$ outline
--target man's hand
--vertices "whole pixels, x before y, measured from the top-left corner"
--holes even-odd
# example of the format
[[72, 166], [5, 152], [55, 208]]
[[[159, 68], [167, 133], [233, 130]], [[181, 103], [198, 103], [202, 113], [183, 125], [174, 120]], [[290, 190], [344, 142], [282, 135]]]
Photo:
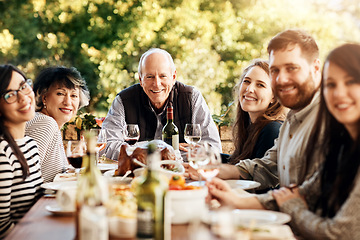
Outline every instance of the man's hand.
[[185, 169], [184, 177], [194, 180], [199, 180], [200, 178], [200, 176], [196, 170], [189, 165], [189, 163], [183, 163], [183, 165]]
[[188, 149], [187, 149], [189, 145], [187, 144], [189, 143], [179, 143], [179, 150], [186, 152], [188, 152]]

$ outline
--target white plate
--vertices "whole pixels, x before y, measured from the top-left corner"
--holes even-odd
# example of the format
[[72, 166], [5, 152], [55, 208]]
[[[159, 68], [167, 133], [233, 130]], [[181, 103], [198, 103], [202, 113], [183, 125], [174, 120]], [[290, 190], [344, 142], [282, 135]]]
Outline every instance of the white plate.
[[44, 208], [48, 211], [55, 215], [67, 216], [75, 214], [74, 213], [74, 211], [66, 211], [62, 210], [62, 208], [60, 206], [56, 205], [48, 205]]
[[[103, 174], [104, 176], [105, 177], [113, 182], [116, 182], [122, 178], [122, 176], [114, 176], [115, 174], [115, 169], [107, 171]], [[130, 184], [133, 179], [134, 178], [128, 177], [126, 177], [122, 180], [120, 181], [123, 183]]]
[[[225, 180], [230, 186], [231, 188], [236, 189], [240, 189], [247, 190], [254, 189], [260, 186], [260, 183], [254, 181], [246, 180]], [[188, 183], [188, 185], [197, 186], [201, 186], [199, 187], [205, 186], [205, 181], [196, 181]]]
[[77, 175], [74, 171], [74, 173], [60, 173], [56, 174], [56, 175], [53, 180], [53, 182], [66, 181], [76, 181], [77, 179]]
[[75, 181], [62, 181], [58, 182], [52, 182], [44, 183], [39, 187], [46, 189], [54, 190], [56, 191], [60, 189], [62, 187], [72, 186], [76, 186], [77, 184], [77, 182]]
[[242, 224], [246, 226], [250, 224], [250, 222], [254, 220], [255, 221], [255, 225], [274, 224], [283, 224], [288, 223], [291, 219], [290, 215], [284, 213], [266, 210], [253, 210], [241, 209], [237, 209], [232, 212], [233, 213], [234, 221], [237, 225], [242, 225]]
[[255, 189], [261, 185], [259, 182], [247, 180], [225, 180], [230, 186], [231, 188], [235, 189], [239, 188], [245, 190]]
[[97, 166], [100, 171], [104, 172], [110, 170], [115, 169], [119, 166], [118, 165], [117, 163], [113, 164], [98, 163]]

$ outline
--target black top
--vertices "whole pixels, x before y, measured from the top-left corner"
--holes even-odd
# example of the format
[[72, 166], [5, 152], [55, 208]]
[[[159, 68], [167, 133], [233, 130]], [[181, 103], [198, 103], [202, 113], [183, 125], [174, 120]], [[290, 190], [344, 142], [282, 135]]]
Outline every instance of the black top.
[[[282, 122], [278, 121], [274, 121], [270, 122], [266, 125], [264, 127], [261, 131], [258, 138], [253, 151], [249, 159], [260, 158], [264, 156], [266, 151], [272, 147], [273, 147], [275, 138], [278, 138], [279, 133]], [[230, 155], [221, 153], [223, 154], [221, 154], [223, 164], [224, 163], [228, 163]]]
[[272, 121], [267, 124], [261, 131], [258, 138], [251, 156], [250, 159], [257, 158], [262, 158], [267, 150], [274, 146], [274, 140], [278, 137], [280, 128], [282, 124], [281, 122], [277, 121]]

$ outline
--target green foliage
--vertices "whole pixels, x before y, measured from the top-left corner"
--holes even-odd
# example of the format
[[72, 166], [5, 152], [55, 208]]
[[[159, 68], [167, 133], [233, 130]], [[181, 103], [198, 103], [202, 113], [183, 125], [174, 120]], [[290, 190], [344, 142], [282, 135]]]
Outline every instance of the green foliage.
[[81, 114], [74, 117], [68, 122], [64, 124], [62, 130], [66, 130], [68, 127], [68, 125], [75, 125], [75, 130], [79, 133], [84, 130], [88, 130], [96, 128], [101, 128], [98, 123], [95, 116], [92, 114], [86, 113], [88, 114]]
[[128, 86], [138, 82], [137, 66], [141, 54], [152, 47], [159, 47], [168, 50], [174, 58], [177, 69], [178, 80], [196, 87], [202, 92], [216, 120], [220, 118], [220, 124], [226, 124], [226, 118], [231, 119], [231, 113], [222, 116], [228, 109], [233, 100], [232, 91], [243, 68], [254, 58], [267, 58], [266, 46], [271, 37], [280, 31], [289, 28], [302, 28], [313, 34], [318, 40], [323, 58], [330, 49], [343, 42], [360, 38], [360, 32], [356, 24], [360, 7], [355, 0], [344, 0], [344, 4], [330, 5], [327, 0], [279, 0], [270, 2], [263, 0], [170, 0], [28, 0], [8, 1], [0, 1], [0, 62], [9, 62], [19, 66], [33, 79], [43, 67], [57, 65], [74, 66], [81, 72], [87, 81], [91, 95], [91, 101], [87, 111], [106, 113], [117, 93]]
[[231, 117], [229, 115], [231, 108], [231, 107], [234, 103], [235, 102], [230, 102], [226, 107], [222, 109], [222, 111], [220, 115], [213, 114], [212, 117], [215, 123], [218, 127], [223, 126], [229, 126], [232, 122], [233, 121]]

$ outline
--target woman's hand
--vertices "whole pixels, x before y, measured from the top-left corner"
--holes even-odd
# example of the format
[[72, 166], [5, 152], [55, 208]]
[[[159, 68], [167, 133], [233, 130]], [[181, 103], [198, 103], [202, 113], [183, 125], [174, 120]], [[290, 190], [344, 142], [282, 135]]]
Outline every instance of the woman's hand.
[[303, 196], [300, 195], [298, 187], [293, 187], [289, 188], [287, 187], [283, 187], [278, 190], [274, 190], [272, 194], [276, 201], [279, 207], [283, 205], [286, 201], [297, 198], [300, 198], [304, 203], [307, 206], [306, 202]]
[[207, 182], [206, 184], [208, 188], [208, 195], [206, 198], [206, 202], [209, 203], [213, 199], [214, 199], [218, 200], [221, 205], [224, 205], [236, 208], [237, 203], [242, 200], [241, 199], [237, 193], [231, 189], [231, 188], [225, 181], [218, 178], [214, 178], [211, 182]]

